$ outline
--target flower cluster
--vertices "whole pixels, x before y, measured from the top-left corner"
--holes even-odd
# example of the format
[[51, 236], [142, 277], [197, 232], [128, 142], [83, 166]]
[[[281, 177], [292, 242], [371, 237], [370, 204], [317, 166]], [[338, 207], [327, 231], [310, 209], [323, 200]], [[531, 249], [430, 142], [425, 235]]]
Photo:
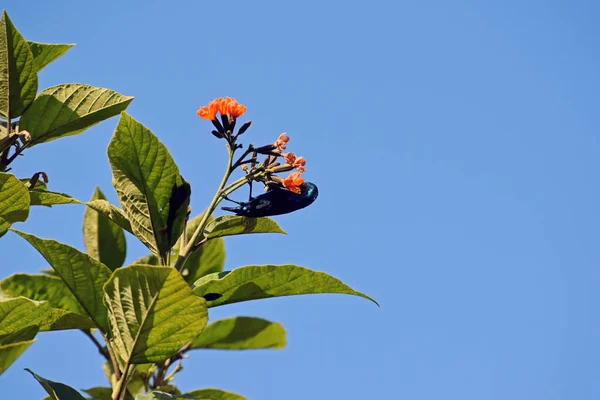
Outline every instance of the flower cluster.
[[[240, 165], [252, 179], [263, 182], [267, 187], [272, 186], [283, 187], [295, 193], [301, 193], [300, 186], [305, 182], [301, 174], [306, 171], [306, 160], [302, 157], [297, 157], [293, 152], [283, 153], [290, 139], [286, 133], [282, 133], [274, 143], [256, 148], [250, 145], [242, 156], [231, 168], [235, 169]], [[239, 129], [237, 134], [233, 134], [237, 119], [246, 112], [247, 108], [232, 97], [217, 98], [198, 109], [197, 114], [202, 118], [211, 121], [216, 129], [212, 131], [213, 135], [220, 139], [225, 138], [233, 152], [243, 146], [236, 143], [238, 137], [250, 127], [251, 121], [247, 121]], [[292, 170], [296, 168], [298, 172], [291, 172], [287, 178], [281, 178], [273, 174]], [[259, 154], [267, 156], [260, 164], [257, 159]], [[285, 163], [277, 161], [280, 156]], [[217, 117], [218, 113], [221, 117], [221, 122]], [[263, 172], [262, 175], [256, 172]], [[245, 158], [250, 155], [249, 159]]]
[[202, 106], [197, 112], [200, 117], [211, 121], [216, 120], [217, 113], [219, 113], [223, 116], [229, 116], [230, 119], [236, 119], [246, 112], [246, 107], [233, 98], [227, 97], [225, 98], [219, 98], [212, 101], [206, 106]]

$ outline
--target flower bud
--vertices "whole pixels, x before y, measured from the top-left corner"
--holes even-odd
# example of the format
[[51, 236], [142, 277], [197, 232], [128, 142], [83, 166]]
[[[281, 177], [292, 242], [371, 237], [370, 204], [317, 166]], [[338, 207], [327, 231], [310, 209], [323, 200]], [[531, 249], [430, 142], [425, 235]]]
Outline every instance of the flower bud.
[[[285, 165], [276, 165], [273, 167], [269, 168], [268, 172], [277, 173], [290, 171], [294, 169], [294, 167], [288, 164], [283, 164]], [[274, 164], [278, 164], [280, 163], [276, 163]]]
[[221, 133], [215, 130], [212, 130], [211, 133], [216, 137], [219, 139], [223, 139], [224, 137], [225, 136]]
[[246, 131], [251, 125], [252, 121], [247, 121], [239, 128], [237, 136], [241, 135], [246, 132]]

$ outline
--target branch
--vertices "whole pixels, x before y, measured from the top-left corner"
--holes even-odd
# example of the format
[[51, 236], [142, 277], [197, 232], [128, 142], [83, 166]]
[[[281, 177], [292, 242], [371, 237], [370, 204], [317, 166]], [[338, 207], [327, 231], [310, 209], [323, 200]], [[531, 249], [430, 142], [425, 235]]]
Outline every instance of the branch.
[[95, 344], [100, 354], [108, 361], [112, 360], [111, 359], [110, 355], [106, 347], [102, 346], [102, 345], [94, 336], [90, 331], [84, 330], [80, 330], [87, 336], [89, 337], [91, 341]]

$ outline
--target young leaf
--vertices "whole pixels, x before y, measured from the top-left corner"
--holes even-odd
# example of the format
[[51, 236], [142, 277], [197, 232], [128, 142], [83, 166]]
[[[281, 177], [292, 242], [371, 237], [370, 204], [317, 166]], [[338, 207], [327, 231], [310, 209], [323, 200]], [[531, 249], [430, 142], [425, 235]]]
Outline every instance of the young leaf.
[[157, 256], [164, 259], [181, 234], [189, 202], [190, 190], [189, 184], [183, 180], [176, 165], [167, 149], [151, 131], [127, 114], [123, 113], [108, 149], [108, 154], [113, 171], [113, 182], [123, 208], [132, 225], [132, 232]]
[[86, 313], [103, 332], [107, 332], [107, 310], [102, 301], [102, 287], [107, 281], [111, 274], [110, 269], [100, 262], [72, 247], [50, 239], [42, 239], [24, 232], [14, 231], [25, 239], [41, 253], [65, 283]]
[[287, 234], [281, 228], [275, 220], [266, 217], [256, 218], [252, 218], [230, 215], [216, 217], [206, 228], [206, 236], [209, 240], [219, 237], [244, 234], [261, 233], [276, 233]]
[[202, 389], [196, 390], [186, 394], [196, 397], [197, 399], [224, 400], [249, 400], [245, 397], [234, 393], [224, 391], [219, 389]]
[[66, 53], [68, 50], [74, 46], [74, 44], [51, 44], [28, 41], [28, 44], [32, 52], [34, 59], [34, 64], [36, 72], [39, 72], [49, 64]]
[[192, 344], [192, 349], [216, 349], [235, 350], [266, 349], [273, 348], [280, 349], [286, 346], [286, 331], [280, 323], [272, 322], [260, 318], [244, 317], [236, 317], [220, 320], [208, 325], [201, 335], [195, 339]]
[[[122, 266], [126, 256], [126, 243], [123, 229], [100, 213], [90, 208], [86, 208], [84, 219], [84, 225], [83, 229], [85, 246], [88, 254], [94, 258], [100, 261], [112, 270], [114, 270]], [[91, 200], [106, 200], [104, 194], [97, 187]]]
[[27, 109], [34, 99], [37, 91], [38, 83], [37, 73], [34, 66], [34, 60], [33, 55], [26, 41], [12, 23], [7, 14], [4, 10], [0, 24], [0, 117], [7, 119], [18, 117]]
[[27, 130], [31, 135], [30, 146], [68, 136], [79, 134], [94, 125], [118, 114], [127, 108], [133, 97], [125, 96], [108, 89], [79, 84], [62, 84], [41, 91], [32, 104], [23, 115], [20, 120], [19, 126], [21, 130]]
[[133, 265], [123, 268], [117, 269], [104, 287], [106, 307], [108, 307], [112, 338], [120, 355], [127, 364], [137, 364], [162, 362], [174, 354], [189, 341], [197, 337], [205, 327], [208, 318], [205, 300], [194, 295], [191, 289], [174, 268]]
[[362, 297], [377, 303], [370, 297], [354, 290], [337, 279], [325, 273], [315, 271], [295, 265], [265, 265], [263, 266], [246, 266], [230, 271], [208, 275], [198, 280], [194, 285], [194, 292], [199, 296], [205, 297], [208, 301], [208, 307], [213, 307], [221, 305], [266, 298], [306, 294], [329, 293], [349, 294]]
[[13, 175], [4, 173], [0, 173], [0, 238], [4, 235], [10, 227], [12, 223], [25, 221], [29, 215], [30, 199], [29, 193], [26, 186], [18, 179]]
[[0, 345], [0, 375], [8, 369], [24, 352], [29, 346], [35, 342], [35, 340], [28, 340], [30, 341], [25, 341], [8, 344], [4, 345]]
[[74, 389], [64, 384], [48, 380], [36, 374], [32, 371], [27, 368], [25, 370], [31, 373], [34, 378], [38, 381], [50, 396], [54, 400], [85, 400], [85, 398], [78, 392]]
[[133, 234], [130, 222], [125, 214], [123, 210], [105, 200], [92, 200], [84, 204], [108, 218], [126, 231]]

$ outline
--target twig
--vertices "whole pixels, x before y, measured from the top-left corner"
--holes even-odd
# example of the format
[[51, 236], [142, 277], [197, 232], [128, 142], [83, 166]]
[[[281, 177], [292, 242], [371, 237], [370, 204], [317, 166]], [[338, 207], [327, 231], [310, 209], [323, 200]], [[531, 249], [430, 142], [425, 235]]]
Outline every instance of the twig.
[[112, 360], [111, 359], [110, 355], [106, 347], [102, 346], [102, 345], [94, 336], [90, 331], [84, 330], [80, 330], [87, 336], [89, 337], [91, 341], [95, 344], [100, 354], [108, 361]]

